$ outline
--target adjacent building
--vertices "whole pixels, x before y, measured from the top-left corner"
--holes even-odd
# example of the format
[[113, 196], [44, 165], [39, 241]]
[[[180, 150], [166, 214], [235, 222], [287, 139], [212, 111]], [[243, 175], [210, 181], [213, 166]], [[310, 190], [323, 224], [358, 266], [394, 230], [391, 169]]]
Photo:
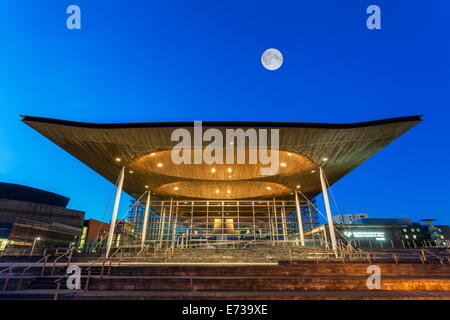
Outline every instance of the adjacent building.
[[110, 224], [100, 221], [93, 219], [89, 219], [84, 221], [82, 234], [80, 238], [79, 242], [77, 246], [79, 249], [90, 248], [95, 248], [103, 245], [104, 241], [108, 235]]
[[[428, 223], [422, 224], [415, 222], [411, 222], [411, 219], [397, 218], [386, 219], [382, 218], [379, 219], [362, 219], [361, 224], [334, 224], [335, 232], [337, 240], [345, 244], [351, 242], [353, 246], [364, 248], [401, 248], [427, 246], [429, 245], [438, 246], [450, 246], [450, 229], [448, 225], [435, 225], [431, 222], [435, 219], [423, 219]], [[307, 233], [307, 238], [314, 239], [322, 245], [324, 245], [330, 242], [329, 226], [324, 224]]]
[[84, 212], [67, 208], [70, 199], [66, 197], [53, 193], [25, 186], [6, 183], [0, 183], [0, 250], [4, 250], [10, 248], [24, 248], [31, 247], [36, 240], [36, 246], [47, 247], [68, 247], [77, 242], [82, 233]]
[[368, 214], [362, 213], [360, 214], [345, 214], [335, 215], [333, 216], [333, 220], [335, 224], [357, 224], [361, 223], [361, 220], [365, 218], [368, 218]]

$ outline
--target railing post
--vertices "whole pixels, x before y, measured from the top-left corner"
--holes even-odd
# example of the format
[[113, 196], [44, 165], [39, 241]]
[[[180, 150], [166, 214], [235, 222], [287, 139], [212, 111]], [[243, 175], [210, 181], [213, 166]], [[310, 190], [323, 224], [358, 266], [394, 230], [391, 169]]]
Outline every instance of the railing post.
[[396, 254], [392, 254], [394, 259], [395, 263], [398, 264], [398, 260]]
[[424, 263], [428, 262], [427, 261], [425, 253], [423, 249], [421, 251], [423, 258]]
[[426, 263], [424, 262], [422, 254], [419, 252], [418, 251], [419, 260], [422, 264]]
[[41, 271], [40, 276], [42, 277], [44, 274], [48, 258], [48, 256], [45, 256], [45, 257]]
[[112, 260], [109, 261], [108, 276], [110, 276], [112, 263]]
[[20, 290], [21, 284], [22, 286], [23, 278], [25, 271], [22, 271], [20, 277], [16, 290]]
[[58, 282], [57, 285], [56, 292], [55, 290], [54, 300], [58, 300], [58, 297], [61, 285], [61, 282]]
[[101, 278], [103, 278], [103, 274], [105, 265], [105, 258], [103, 257], [102, 265], [101, 270], [101, 276], [100, 274]]
[[57, 261], [56, 256], [53, 262], [51, 274], [52, 277], [54, 274], [55, 269], [56, 265], [56, 259]]
[[86, 282], [85, 287], [85, 291], [88, 291], [88, 288], [91, 274], [91, 270], [89, 270], [88, 273]]
[[70, 265], [72, 257], [73, 251], [73, 249], [70, 249], [70, 253], [68, 259], [67, 267]]
[[13, 270], [16, 267], [14, 266], [10, 268], [6, 277], [4, 285], [2, 291], [6, 291], [8, 283], [9, 283], [9, 280]]

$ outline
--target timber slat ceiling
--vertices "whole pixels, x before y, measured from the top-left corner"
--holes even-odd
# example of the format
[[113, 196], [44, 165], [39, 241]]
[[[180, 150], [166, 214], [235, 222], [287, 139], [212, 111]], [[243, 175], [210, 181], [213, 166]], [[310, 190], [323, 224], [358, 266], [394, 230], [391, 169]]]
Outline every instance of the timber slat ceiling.
[[[123, 190], [135, 197], [139, 197], [148, 185], [160, 200], [172, 197], [181, 199], [194, 198], [228, 199], [261, 198], [291, 198], [290, 194], [299, 184], [303, 193], [313, 197], [321, 192], [317, 166], [322, 165], [329, 181], [333, 184], [421, 121], [421, 116], [413, 116], [350, 124], [284, 123], [258, 122], [202, 122], [203, 130], [210, 128], [217, 128], [225, 135], [225, 129], [249, 128], [262, 129], [271, 129], [275, 128], [280, 130], [280, 151], [296, 154], [299, 159], [297, 165], [304, 164], [305, 170], [286, 170], [272, 176], [254, 176], [255, 168], [249, 168], [245, 174], [234, 172], [238, 178], [223, 179], [204, 180], [206, 170], [210, 170], [212, 166], [225, 171], [226, 165], [185, 165], [186, 176], [171, 175], [169, 171], [148, 170], [141, 162], [154, 152], [156, 157], [164, 155], [167, 160], [167, 150], [171, 150], [178, 143], [171, 141], [172, 130], [185, 127], [193, 135], [193, 122], [106, 124], [83, 123], [35, 117], [24, 116], [22, 121], [65, 150], [111, 182], [116, 183], [121, 166], [125, 165], [127, 169]], [[182, 193], [175, 190], [177, 183], [184, 188]], [[198, 194], [203, 185], [207, 185], [203, 191]], [[121, 163], [116, 162], [116, 158], [121, 158]], [[325, 162], [321, 161], [324, 157], [329, 159]], [[241, 166], [238, 170], [247, 170]]]

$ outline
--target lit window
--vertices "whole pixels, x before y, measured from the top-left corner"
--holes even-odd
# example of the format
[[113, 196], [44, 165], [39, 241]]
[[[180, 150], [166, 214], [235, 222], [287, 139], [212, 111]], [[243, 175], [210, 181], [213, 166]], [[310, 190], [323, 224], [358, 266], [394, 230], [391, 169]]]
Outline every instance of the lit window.
[[403, 236], [406, 238], [404, 239], [409, 239], [409, 236], [407, 235]]
[[417, 236], [415, 235], [413, 235], [413, 239], [417, 239]]
[[415, 232], [414, 228], [411, 228], [411, 232]]
[[442, 235], [439, 236], [441, 237], [439, 238], [444, 239], [444, 236]]
[[403, 228], [403, 232], [405, 232], [406, 234], [407, 230], [406, 228], [405, 228]]

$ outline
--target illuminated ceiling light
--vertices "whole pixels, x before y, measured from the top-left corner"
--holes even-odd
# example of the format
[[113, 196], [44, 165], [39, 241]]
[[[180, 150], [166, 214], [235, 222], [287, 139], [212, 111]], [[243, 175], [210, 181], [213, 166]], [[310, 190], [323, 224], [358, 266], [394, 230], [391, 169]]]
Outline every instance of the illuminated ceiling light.
[[287, 155], [289, 156], [293, 156], [291, 155], [293, 154], [288, 152]]
[[228, 173], [232, 173], [232, 168], [229, 168], [227, 169]]
[[179, 190], [179, 187], [174, 187], [175, 192], [176, 191]]
[[297, 189], [301, 189], [299, 188], [302, 186], [298, 185], [296, 187]]
[[220, 190], [218, 189], [216, 189], [215, 193], [216, 191], [216, 194], [220, 193]]
[[215, 167], [214, 169], [213, 167], [211, 170], [211, 173], [215, 173], [216, 171]]
[[315, 173], [317, 171], [315, 170], [311, 170], [311, 173]]
[[273, 189], [269, 186], [265, 188], [268, 190], [269, 190]]
[[286, 167], [287, 166], [286, 163], [283, 162], [279, 165], [282, 167]]
[[160, 168], [164, 166], [163, 165], [162, 163], [158, 163], [157, 166], [158, 167]]
[[130, 170], [129, 173], [132, 174], [135, 172], [132, 170]]
[[156, 155], [156, 153], [151, 153], [150, 156], [152, 156], [152, 157]]
[[150, 187], [147, 185], [144, 187], [147, 189]]
[[121, 158], [116, 158], [116, 160], [115, 158], [116, 162], [120, 162], [121, 160]]
[[227, 193], [230, 194], [231, 194], [231, 190], [227, 190]]
[[323, 160], [322, 161], [326, 162], [326, 161], [330, 160], [326, 157], [325, 157], [321, 159]]
[[230, 141], [230, 145], [233, 145], [235, 143], [231, 142]]

